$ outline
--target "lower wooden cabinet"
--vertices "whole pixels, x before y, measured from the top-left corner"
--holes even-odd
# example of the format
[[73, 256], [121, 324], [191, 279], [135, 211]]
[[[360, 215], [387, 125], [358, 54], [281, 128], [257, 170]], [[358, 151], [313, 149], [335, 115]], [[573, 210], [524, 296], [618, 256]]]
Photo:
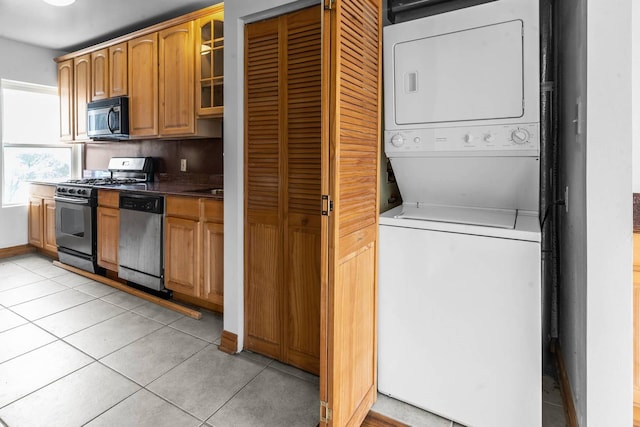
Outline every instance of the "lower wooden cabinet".
[[28, 240], [31, 245], [55, 255], [57, 255], [57, 248], [55, 234], [55, 202], [53, 198], [55, 187], [50, 185], [32, 184], [30, 188], [30, 193], [28, 209]]
[[165, 237], [165, 287], [181, 294], [211, 303], [221, 311], [223, 304], [223, 201], [202, 198], [174, 196], [168, 196], [166, 200]]
[[119, 225], [119, 192], [114, 190], [98, 190], [98, 197], [97, 220], [97, 261], [98, 265], [108, 270], [117, 272], [118, 268]]

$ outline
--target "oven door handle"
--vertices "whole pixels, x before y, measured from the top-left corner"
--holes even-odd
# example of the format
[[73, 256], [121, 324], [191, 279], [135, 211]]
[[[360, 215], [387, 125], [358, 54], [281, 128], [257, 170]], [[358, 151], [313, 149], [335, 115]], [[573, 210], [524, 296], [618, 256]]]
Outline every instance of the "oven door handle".
[[67, 203], [79, 205], [89, 205], [90, 203], [91, 202], [87, 199], [75, 198], [62, 197], [58, 196], [54, 196], [54, 201]]

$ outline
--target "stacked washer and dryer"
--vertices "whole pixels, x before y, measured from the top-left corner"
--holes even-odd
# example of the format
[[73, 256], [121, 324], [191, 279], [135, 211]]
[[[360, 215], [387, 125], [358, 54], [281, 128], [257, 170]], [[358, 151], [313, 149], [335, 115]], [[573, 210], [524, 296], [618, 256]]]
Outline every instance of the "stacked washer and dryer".
[[540, 135], [539, 90], [539, 17], [537, 0], [499, 0], [389, 26], [384, 28], [385, 152], [391, 162], [404, 204], [380, 215], [378, 338], [378, 391], [468, 426], [541, 426], [541, 238], [539, 218]]

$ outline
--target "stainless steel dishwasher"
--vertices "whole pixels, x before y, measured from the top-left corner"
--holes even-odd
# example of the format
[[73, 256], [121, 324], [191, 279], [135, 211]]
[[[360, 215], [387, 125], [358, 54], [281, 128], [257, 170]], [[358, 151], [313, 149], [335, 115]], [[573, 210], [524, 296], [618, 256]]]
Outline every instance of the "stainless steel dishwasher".
[[156, 291], [164, 291], [163, 250], [163, 241], [164, 197], [151, 194], [121, 192], [119, 200], [120, 214], [119, 239], [119, 249], [118, 258], [119, 262], [118, 275], [123, 279]]

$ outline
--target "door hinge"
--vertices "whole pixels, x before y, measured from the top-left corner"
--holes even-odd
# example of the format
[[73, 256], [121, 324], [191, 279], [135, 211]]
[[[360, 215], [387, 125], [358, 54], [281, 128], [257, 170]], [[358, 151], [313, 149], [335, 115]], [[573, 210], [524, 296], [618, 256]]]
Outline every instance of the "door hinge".
[[332, 411], [328, 406], [328, 402], [322, 401], [320, 403], [320, 423], [328, 423], [328, 421], [332, 420]]
[[322, 198], [321, 215], [324, 216], [329, 216], [331, 211], [333, 211], [333, 201], [331, 200], [329, 195], [322, 195], [321, 198]]
[[332, 10], [335, 0], [325, 0], [324, 3], [324, 9], [327, 10]]

